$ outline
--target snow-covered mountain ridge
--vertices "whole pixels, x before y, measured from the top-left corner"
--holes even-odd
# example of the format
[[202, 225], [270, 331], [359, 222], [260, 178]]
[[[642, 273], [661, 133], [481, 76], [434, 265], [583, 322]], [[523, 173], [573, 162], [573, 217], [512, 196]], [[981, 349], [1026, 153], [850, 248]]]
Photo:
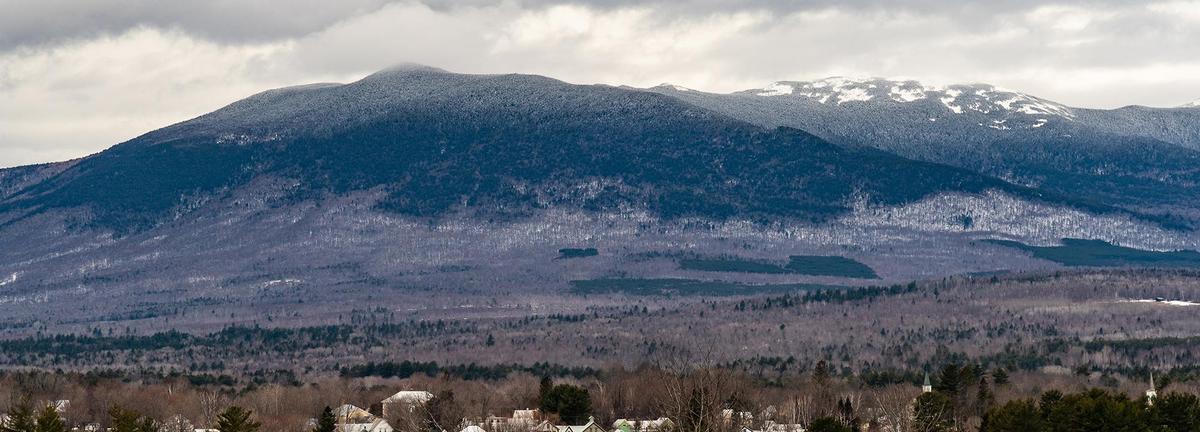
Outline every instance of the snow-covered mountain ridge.
[[861, 78], [832, 77], [814, 81], [779, 81], [760, 89], [747, 90], [740, 93], [766, 97], [788, 96], [809, 98], [824, 104], [843, 104], [857, 102], [880, 101], [904, 104], [925, 100], [938, 101], [951, 112], [961, 114], [968, 110], [984, 114], [1004, 112], [1046, 116], [1055, 116], [1070, 119], [1075, 117], [1073, 110], [1065, 105], [1023, 93], [1004, 89], [988, 84], [960, 84], [945, 86], [927, 85], [911, 80], [898, 81], [879, 78]]

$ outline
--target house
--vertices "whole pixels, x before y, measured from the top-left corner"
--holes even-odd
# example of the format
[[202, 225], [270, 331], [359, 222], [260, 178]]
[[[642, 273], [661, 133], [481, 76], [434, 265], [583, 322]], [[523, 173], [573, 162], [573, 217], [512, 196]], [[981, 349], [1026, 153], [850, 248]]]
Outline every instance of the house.
[[514, 410], [513, 415], [513, 420], [527, 421], [532, 423], [536, 423], [541, 416], [539, 409], [524, 409], [522, 410]]
[[589, 417], [587, 424], [576, 426], [572, 425], [564, 426], [557, 426], [557, 432], [607, 432], [598, 425], [597, 425], [593, 417]]
[[614, 432], [656, 432], [673, 429], [674, 425], [670, 419], [664, 417], [653, 420], [642, 420], [618, 419], [613, 423], [612, 428]]
[[754, 417], [752, 413], [747, 411], [740, 411], [736, 412], [731, 409], [723, 409], [721, 413], [722, 417], [726, 425], [732, 425], [738, 427], [742, 427], [750, 425], [753, 421]]
[[554, 425], [554, 424], [547, 420], [548, 421], [543, 421], [534, 426], [529, 429], [529, 432], [558, 432], [558, 427]]
[[349, 404], [341, 406], [334, 410], [334, 414], [338, 422], [338, 432], [393, 432], [394, 430], [391, 425], [381, 418], [375, 416], [362, 408]]
[[482, 423], [487, 430], [494, 432], [500, 432], [515, 431], [525, 432], [538, 425], [540, 418], [540, 411], [536, 409], [527, 409], [523, 410], [515, 410], [511, 417], [488, 416]]
[[383, 418], [391, 418], [402, 413], [411, 413], [415, 411], [417, 407], [423, 405], [435, 396], [431, 393], [426, 391], [400, 391], [381, 401], [381, 413]]

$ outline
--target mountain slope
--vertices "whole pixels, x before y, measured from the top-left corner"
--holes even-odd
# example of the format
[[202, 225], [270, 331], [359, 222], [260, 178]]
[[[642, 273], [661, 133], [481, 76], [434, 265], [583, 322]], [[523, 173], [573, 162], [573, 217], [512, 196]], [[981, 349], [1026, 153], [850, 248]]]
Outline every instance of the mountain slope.
[[296, 181], [287, 192], [295, 200], [371, 189], [385, 193], [378, 207], [407, 215], [436, 216], [459, 211], [477, 211], [488, 217], [518, 217], [532, 210], [562, 205], [595, 210], [642, 207], [665, 217], [822, 219], [844, 212], [859, 195], [879, 204], [901, 204], [941, 191], [978, 192], [994, 188], [1033, 197], [1034, 193], [955, 168], [907, 160], [868, 148], [842, 148], [795, 129], [763, 129], [662, 95], [603, 86], [578, 86], [532, 75], [461, 75], [428, 68], [406, 67], [379, 72], [353, 84], [304, 86], [265, 92], [207, 115], [143, 135], [81, 162], [4, 200], [0, 209], [19, 215], [53, 209], [88, 209], [94, 224], [120, 230], [144, 229], [266, 175]]
[[1127, 208], [1167, 208], [1194, 203], [1200, 196], [1200, 152], [1192, 150], [1200, 140], [1200, 112], [1186, 109], [1154, 109], [1134, 107], [1111, 111], [1076, 109], [1035, 97], [982, 84], [932, 87], [909, 81], [830, 79], [812, 82], [779, 82], [762, 89], [726, 94], [711, 94], [662, 85], [651, 90], [767, 127], [784, 126], [801, 128], [840, 145], [877, 147], [910, 158], [954, 165], [1015, 183]]

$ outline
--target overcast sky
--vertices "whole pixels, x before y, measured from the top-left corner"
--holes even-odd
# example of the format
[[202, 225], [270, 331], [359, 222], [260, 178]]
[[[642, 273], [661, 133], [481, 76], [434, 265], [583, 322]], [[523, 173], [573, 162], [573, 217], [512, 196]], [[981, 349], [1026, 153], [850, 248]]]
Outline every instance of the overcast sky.
[[910, 78], [934, 83], [987, 82], [1076, 106], [1109, 108], [1126, 105], [1175, 106], [1200, 98], [1200, 1], [1102, 1], [1088, 2], [917, 0], [697, 1], [511, 1], [263, 0], [155, 1], [0, 0], [0, 167], [70, 159], [93, 153], [152, 129], [199, 115], [268, 88], [315, 82], [348, 82], [391, 64], [414, 61], [458, 72], [487, 73], [518, 72], [546, 75], [574, 83], [603, 83], [648, 86], [668, 82], [698, 89], [723, 92], [759, 87], [774, 81], [815, 79], [835, 75]]

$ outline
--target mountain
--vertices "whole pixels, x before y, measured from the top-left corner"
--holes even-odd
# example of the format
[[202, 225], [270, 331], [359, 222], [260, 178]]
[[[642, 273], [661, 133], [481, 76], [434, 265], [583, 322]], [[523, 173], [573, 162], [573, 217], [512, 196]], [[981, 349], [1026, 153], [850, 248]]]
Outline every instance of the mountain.
[[1195, 108], [1200, 107], [1200, 100], [1196, 100], [1182, 105], [1178, 108]]
[[265, 175], [295, 181], [287, 193], [295, 199], [375, 189], [385, 194], [378, 207], [401, 214], [434, 217], [457, 211], [480, 211], [491, 217], [519, 216], [536, 209], [560, 205], [599, 210], [642, 207], [664, 217], [821, 219], [843, 213], [856, 193], [882, 205], [911, 202], [938, 191], [980, 192], [992, 188], [1029, 196], [1032, 192], [962, 170], [903, 159], [874, 149], [837, 147], [797, 129], [764, 129], [657, 94], [600, 86], [575, 86], [538, 76], [453, 74], [420, 66], [386, 70], [349, 85], [313, 85], [267, 91], [195, 119], [154, 131], [79, 162], [6, 198], [0, 207], [15, 219], [50, 210], [87, 208], [92, 214], [89, 223], [121, 231], [149, 228], [198, 201], [216, 199]]
[[1127, 107], [1111, 111], [1074, 108], [1023, 93], [1000, 89], [986, 84], [927, 86], [918, 82], [869, 79], [832, 78], [809, 82], [776, 82], [767, 87], [728, 94], [712, 94], [665, 85], [651, 90], [767, 127], [788, 126], [802, 129], [840, 145], [873, 147], [915, 159], [948, 164], [1020, 184], [1111, 205], [1165, 212], [1197, 202], [1200, 154], [1200, 112], [1194, 110]]
[[[1045, 247], [1065, 238], [1103, 240], [1131, 248], [1166, 250], [1198, 247], [1195, 232], [1166, 228], [1159, 220], [938, 163], [908, 159], [883, 150], [893, 146], [837, 144], [799, 129], [738, 119], [744, 111], [722, 109], [714, 100], [771, 110], [775, 99], [756, 95], [706, 96], [694, 104], [674, 95], [608, 86], [582, 86], [533, 75], [466, 75], [417, 65], [384, 70], [349, 84], [316, 84], [262, 92], [197, 118], [159, 129], [77, 161], [0, 170], [0, 335], [121, 328], [150, 331], [166, 327], [215, 330], [229, 324], [314, 325], [346, 322], [364, 314], [403, 313], [403, 319], [443, 318], [439, 311], [454, 310], [483, 317], [583, 311], [585, 307], [626, 304], [621, 290], [734, 294], [804, 290], [828, 284], [858, 286], [990, 271], [1060, 268], [1058, 264], [992, 238]], [[1054, 109], [1039, 100], [1011, 104], [1019, 110]], [[809, 98], [792, 99], [797, 104], [820, 103]]]

